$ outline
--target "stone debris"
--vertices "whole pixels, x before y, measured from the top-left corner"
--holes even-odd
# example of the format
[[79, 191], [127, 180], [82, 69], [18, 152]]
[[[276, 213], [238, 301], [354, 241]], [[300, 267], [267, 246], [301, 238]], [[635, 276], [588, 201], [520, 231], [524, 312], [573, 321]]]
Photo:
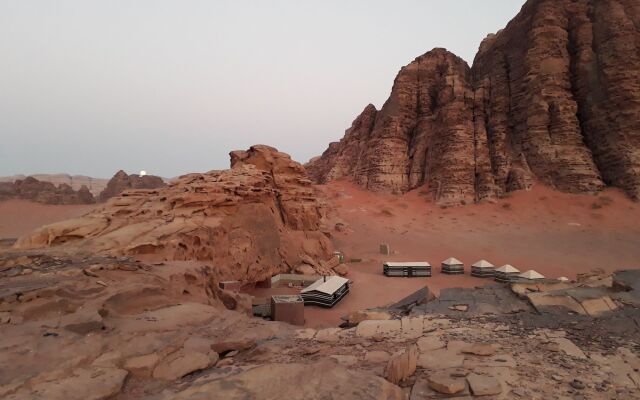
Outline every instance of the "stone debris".
[[416, 346], [411, 346], [393, 355], [392, 355], [387, 364], [385, 371], [385, 378], [392, 383], [397, 384], [407, 379], [415, 373], [417, 365], [418, 351]]

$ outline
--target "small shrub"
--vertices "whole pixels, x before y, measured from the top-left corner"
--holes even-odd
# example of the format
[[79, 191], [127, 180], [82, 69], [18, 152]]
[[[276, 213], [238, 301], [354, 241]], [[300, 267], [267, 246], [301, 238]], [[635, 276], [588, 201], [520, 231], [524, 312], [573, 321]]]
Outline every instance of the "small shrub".
[[591, 204], [591, 208], [594, 209], [600, 209], [604, 206], [603, 205], [597, 202], [595, 202]]
[[503, 203], [501, 207], [506, 210], [512, 210], [512, 205], [509, 203]]
[[385, 207], [381, 209], [380, 213], [385, 216], [392, 216], [394, 215], [391, 209]]

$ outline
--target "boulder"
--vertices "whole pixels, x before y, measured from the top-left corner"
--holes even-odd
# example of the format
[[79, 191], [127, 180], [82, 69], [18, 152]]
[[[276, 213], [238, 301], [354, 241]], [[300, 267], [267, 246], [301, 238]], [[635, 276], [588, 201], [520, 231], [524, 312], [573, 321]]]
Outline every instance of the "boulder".
[[418, 354], [417, 347], [414, 345], [406, 348], [398, 353], [392, 355], [387, 364], [385, 371], [385, 378], [392, 383], [397, 384], [408, 379], [412, 375], [415, 373], [417, 365], [417, 360]]

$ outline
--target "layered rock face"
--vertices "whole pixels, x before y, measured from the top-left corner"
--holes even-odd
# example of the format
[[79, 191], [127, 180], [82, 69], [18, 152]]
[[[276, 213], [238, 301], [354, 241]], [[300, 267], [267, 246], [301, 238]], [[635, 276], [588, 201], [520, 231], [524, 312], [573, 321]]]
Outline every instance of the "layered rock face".
[[[92, 195], [97, 196], [106, 186], [108, 179], [95, 178], [87, 176], [81, 175], [57, 174], [32, 174], [31, 177], [43, 182], [50, 182], [56, 185], [66, 184], [70, 186], [76, 191], [80, 190], [82, 186], [86, 186], [92, 194]], [[28, 176], [22, 175], [15, 175], [13, 176], [6, 176], [0, 177], [0, 183], [5, 182], [9, 182], [13, 183], [17, 180], [23, 180]]]
[[326, 209], [301, 165], [291, 160], [289, 156], [267, 146], [253, 146], [247, 151], [231, 152], [231, 169], [186, 175], [171, 183], [168, 187], [157, 189], [133, 189], [124, 192], [83, 217], [43, 227], [20, 239], [15, 245], [15, 249], [30, 249], [51, 246], [76, 247], [99, 254], [143, 256], [152, 260], [198, 260], [209, 266], [214, 281], [236, 279], [248, 282], [261, 280], [281, 272], [288, 272], [305, 260], [311, 259], [321, 264], [331, 258], [333, 249], [330, 240], [319, 228]]
[[445, 204], [478, 201], [529, 187], [535, 179], [566, 192], [594, 192], [608, 185], [623, 188], [633, 199], [640, 199], [640, 48], [640, 6], [635, 0], [575, 1], [530, 0], [504, 30], [484, 40], [471, 69], [460, 59], [443, 49], [436, 49], [423, 55], [401, 70], [396, 79], [390, 97], [379, 112], [369, 105], [339, 143], [332, 143], [322, 156], [309, 166], [310, 175], [319, 182], [349, 177], [366, 189], [402, 192], [424, 185], [435, 200]]
[[91, 204], [95, 202], [94, 197], [86, 186], [82, 185], [77, 192], [70, 186], [66, 184], [61, 184], [56, 187], [53, 183], [40, 181], [32, 177], [26, 177], [25, 179], [12, 182], [0, 182], [0, 200], [17, 199], [28, 200], [46, 204], [60, 205], [79, 204]]
[[135, 174], [128, 175], [125, 171], [119, 170], [108, 182], [105, 188], [99, 195], [98, 199], [103, 202], [122, 193], [124, 191], [130, 189], [153, 189], [165, 187], [166, 185], [162, 178], [157, 176], [147, 175], [142, 176]]

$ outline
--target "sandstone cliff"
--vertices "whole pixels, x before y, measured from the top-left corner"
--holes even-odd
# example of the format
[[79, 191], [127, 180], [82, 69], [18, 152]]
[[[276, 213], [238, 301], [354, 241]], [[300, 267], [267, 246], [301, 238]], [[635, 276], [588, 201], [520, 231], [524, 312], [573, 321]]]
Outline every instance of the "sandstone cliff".
[[163, 179], [157, 176], [147, 175], [143, 175], [143, 176], [135, 174], [128, 175], [125, 171], [119, 170], [108, 182], [105, 188], [99, 195], [98, 199], [103, 202], [122, 193], [124, 191], [130, 189], [154, 189], [164, 187], [166, 185]]
[[[97, 178], [81, 175], [57, 174], [33, 174], [29, 176], [43, 182], [50, 182], [57, 186], [64, 184], [71, 186], [76, 191], [80, 190], [82, 186], [86, 186], [93, 196], [97, 196], [106, 186], [108, 179]], [[11, 176], [4, 176], [0, 177], [0, 183], [9, 182], [13, 183], [17, 180], [23, 180], [28, 177], [25, 175], [15, 175]]]
[[301, 165], [291, 160], [289, 156], [267, 146], [253, 146], [247, 151], [231, 152], [231, 169], [184, 175], [163, 189], [130, 189], [83, 217], [45, 226], [22, 238], [15, 245], [15, 249], [27, 249], [55, 246], [78, 248], [100, 254], [141, 256], [156, 261], [172, 260], [197, 261], [209, 266], [213, 280], [239, 279], [248, 282], [260, 281], [280, 272], [288, 272], [304, 262], [314, 265], [318, 273], [331, 273], [331, 264], [323, 261], [331, 259], [333, 249], [330, 240], [319, 228], [326, 209]]
[[595, 192], [607, 185], [621, 188], [636, 200], [640, 198], [640, 17], [640, 6], [636, 0], [529, 0], [504, 30], [483, 40], [472, 69], [462, 60], [443, 49], [434, 49], [402, 68], [395, 80], [391, 95], [379, 112], [370, 104], [356, 120], [340, 142], [331, 144], [319, 159], [309, 165], [309, 173], [318, 183], [348, 177], [367, 189], [403, 192], [425, 185], [432, 198], [441, 203], [454, 204], [491, 198], [515, 190], [528, 188], [536, 180], [567, 192]]
[[60, 205], [77, 204], [91, 204], [96, 201], [88, 188], [84, 185], [77, 191], [70, 186], [64, 183], [57, 186], [50, 182], [39, 181], [33, 177], [28, 177], [11, 182], [0, 182], [0, 200], [17, 199], [28, 200], [46, 204]]

